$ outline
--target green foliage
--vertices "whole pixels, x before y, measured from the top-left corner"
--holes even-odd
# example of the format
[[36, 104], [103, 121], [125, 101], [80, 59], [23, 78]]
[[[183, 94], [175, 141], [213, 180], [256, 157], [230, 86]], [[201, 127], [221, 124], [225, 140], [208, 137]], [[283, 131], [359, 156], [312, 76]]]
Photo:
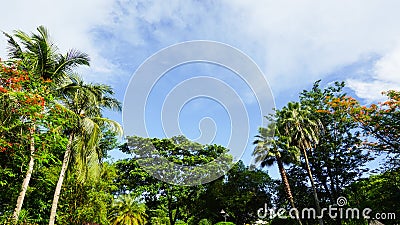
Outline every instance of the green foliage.
[[356, 207], [360, 209], [369, 208], [373, 210], [369, 215], [374, 215], [376, 213], [395, 213], [396, 219], [394, 220], [381, 220], [382, 223], [387, 224], [398, 224], [400, 221], [399, 214], [400, 216], [400, 169], [392, 171], [388, 171], [382, 174], [378, 175], [373, 175], [368, 178], [365, 178], [353, 183], [345, 190], [346, 196], [349, 199], [348, 204], [352, 207]]
[[249, 212], [257, 212], [258, 209], [266, 204], [271, 204], [271, 192], [273, 187], [272, 180], [267, 173], [260, 170], [251, 170], [244, 165], [242, 161], [239, 161], [227, 174], [225, 178], [228, 181], [224, 183], [220, 192], [219, 196], [222, 201], [222, 206], [223, 208], [229, 216], [229, 220], [233, 221], [238, 224], [249, 223], [255, 222], [258, 218], [256, 213], [249, 214]]
[[199, 225], [212, 225], [212, 224], [209, 220], [204, 218], [205, 219], [202, 219], [199, 221]]
[[289, 203], [292, 208], [296, 208], [294, 201], [293, 196], [290, 185], [288, 179], [288, 175], [284, 166], [286, 164], [295, 163], [299, 161], [299, 157], [300, 153], [297, 148], [294, 148], [289, 145], [290, 138], [286, 136], [281, 134], [279, 127], [276, 125], [274, 119], [277, 118], [270, 117], [270, 121], [274, 123], [269, 124], [267, 128], [260, 127], [258, 136], [256, 134], [256, 140], [252, 143], [256, 145], [252, 155], [255, 156], [255, 162], [260, 163], [261, 167], [270, 166], [276, 162], [277, 163], [282, 182], [283, 189]]
[[140, 203], [131, 195], [122, 195], [115, 199], [112, 206], [112, 210], [110, 214], [110, 220], [112, 225], [142, 225], [146, 223], [146, 218], [147, 216], [145, 212], [146, 208], [144, 204]]
[[[252, 171], [241, 162], [239, 162], [229, 171], [227, 175], [207, 184], [190, 187], [170, 185], [155, 179], [139, 167], [138, 160], [136, 158], [128, 160], [121, 160], [115, 163], [120, 172], [117, 180], [119, 185], [122, 189], [118, 193], [132, 192], [140, 194], [146, 203], [150, 210], [149, 214], [154, 222], [159, 218], [165, 218], [166, 214], [169, 219], [169, 223], [173, 224], [180, 220], [189, 222], [187, 224], [196, 224], [206, 216], [215, 222], [221, 218], [220, 212], [222, 208], [225, 208], [232, 218], [238, 221], [256, 221], [256, 215], [247, 213], [251, 211], [256, 212], [259, 207], [270, 201], [270, 197], [269, 193], [272, 182], [271, 178], [264, 172], [260, 170]], [[206, 163], [221, 154], [225, 153], [227, 149], [217, 146], [204, 146], [194, 143], [190, 143], [182, 137], [168, 139], [149, 139], [158, 150], [166, 157], [177, 162], [181, 162], [197, 164], [201, 160]], [[143, 143], [143, 138], [134, 137], [136, 138], [122, 147], [125, 152], [129, 152], [136, 146], [132, 143]], [[186, 148], [182, 148], [181, 142], [187, 146], [191, 146], [191, 152]], [[153, 212], [159, 212], [165, 210], [164, 216]]]
[[[204, 145], [192, 142], [182, 136], [162, 139], [137, 137], [128, 137], [126, 143], [119, 147], [123, 152], [132, 154], [133, 158], [110, 163], [105, 162], [109, 151], [117, 147], [121, 128], [119, 124], [103, 116], [103, 109], [120, 110], [121, 106], [109, 85], [104, 84], [86, 83], [72, 71], [79, 65], [89, 65], [89, 56], [74, 49], [61, 55], [42, 25], [32, 35], [17, 30], [13, 35], [5, 34], [9, 44], [9, 60], [0, 64], [0, 224], [10, 223], [18, 196], [22, 196], [21, 185], [27, 178], [29, 182], [17, 224], [47, 224], [54, 192], [62, 165], [66, 166], [64, 184], [59, 186], [61, 193], [57, 216], [57, 224], [149, 224], [166, 225], [252, 224], [258, 219], [257, 210], [266, 204], [274, 208], [305, 207], [315, 207], [319, 196], [322, 208], [334, 205], [338, 196], [346, 196], [350, 207], [371, 208], [373, 212], [396, 213], [397, 220], [381, 220], [386, 224], [398, 224], [400, 215], [399, 125], [400, 117], [400, 90], [386, 91], [387, 101], [363, 107], [356, 99], [346, 95], [344, 82], [337, 82], [325, 88], [320, 88], [320, 81], [315, 82], [311, 90], [305, 90], [299, 96], [299, 101], [289, 103], [274, 114], [266, 117], [274, 123], [260, 130], [254, 143], [256, 160], [262, 167], [277, 164], [283, 181], [272, 180], [265, 171], [248, 167], [240, 161], [232, 166], [232, 158], [225, 147], [217, 145]], [[366, 177], [366, 163], [373, 159], [371, 151], [384, 158], [385, 168], [378, 174]], [[187, 177], [165, 169], [173, 164], [199, 185], [193, 186], [173, 186]], [[324, 224], [367, 224], [365, 220], [334, 220], [326, 219]], [[301, 221], [275, 219], [268, 224], [295, 224]], [[163, 157], [162, 163], [152, 164], [155, 154]], [[71, 146], [71, 155], [62, 162], [67, 146]], [[227, 213], [229, 222], [217, 222], [225, 219], [220, 213], [222, 209]], [[223, 176], [210, 182], [208, 175]], [[156, 178], [167, 177], [170, 183], [162, 182]], [[302, 223], [316, 224], [316, 220], [307, 220]], [[29, 166], [29, 162], [34, 162], [32, 174]]]
[[80, 65], [89, 65], [89, 59], [88, 55], [77, 50], [73, 49], [64, 54], [59, 53], [56, 45], [52, 42], [47, 29], [43, 26], [39, 26], [37, 29], [37, 33], [33, 33], [30, 35], [20, 30], [14, 32], [14, 35], [4, 33], [8, 40], [9, 47], [8, 48], [8, 53], [11, 61], [20, 61], [23, 68], [23, 70], [33, 72], [44, 79], [50, 79], [56, 81], [52, 85], [53, 89], [57, 87], [57, 85], [64, 82], [66, 73], [70, 73], [75, 68]]
[[347, 95], [343, 92], [344, 84], [337, 82], [333, 85], [321, 90], [321, 88], [318, 80], [310, 91], [303, 91], [300, 97], [302, 104], [306, 105], [314, 111], [313, 118], [318, 119], [323, 127], [319, 135], [319, 141], [314, 147], [309, 159], [312, 166], [312, 172], [315, 176], [316, 182], [321, 184], [322, 200], [334, 205], [337, 198], [341, 196], [343, 188], [347, 186], [362, 176], [367, 169], [362, 167], [371, 159], [368, 152], [364, 152], [361, 147], [362, 139], [358, 124], [346, 111], [331, 103], [338, 98], [342, 98]]
[[[227, 150], [221, 146], [213, 145], [203, 145], [191, 142], [183, 137], [176, 137], [169, 139], [155, 139], [136, 137], [128, 137], [128, 144], [123, 146], [123, 150], [128, 153], [135, 153], [135, 159], [117, 162], [117, 166], [121, 173], [118, 180], [122, 188], [121, 193], [128, 191], [139, 193], [146, 192], [142, 195], [151, 211], [158, 209], [160, 205], [164, 205], [169, 219], [169, 223], [173, 225], [179, 220], [187, 220], [195, 213], [194, 208], [199, 195], [204, 189], [203, 185], [193, 186], [176, 186], [162, 182], [149, 175], [146, 171], [139, 167], [139, 160], [145, 158], [146, 151], [138, 152], [134, 150], [141, 149], [144, 145], [152, 147], [149, 151], [157, 150], [159, 154], [171, 161], [178, 163], [189, 165], [198, 165], [212, 161], [214, 158], [222, 156], [228, 159], [230, 158], [225, 154]], [[160, 169], [166, 165], [161, 165]], [[171, 174], [163, 174], [167, 176]], [[177, 179], [177, 177], [170, 179]]]
[[112, 165], [107, 163], [103, 163], [101, 169], [100, 177], [87, 179], [84, 183], [76, 182], [78, 174], [71, 169], [67, 175], [67, 178], [64, 185], [60, 202], [57, 221], [61, 224], [82, 224], [89, 223], [108, 224], [108, 216], [110, 212], [110, 207], [112, 204], [114, 197], [111, 193], [117, 189], [114, 180], [116, 177], [116, 168]]
[[144, 138], [135, 136], [127, 138], [127, 151], [134, 155], [140, 165], [150, 174], [156, 178], [172, 184], [181, 185], [198, 185], [209, 182], [218, 178], [228, 171], [232, 163], [232, 155], [226, 154], [228, 150], [222, 146], [216, 145], [203, 145], [192, 142], [182, 136], [173, 137], [169, 139]]
[[235, 223], [231, 222], [219, 222], [214, 225], [235, 225]]
[[[0, 104], [5, 110], [0, 112], [0, 157], [3, 161], [0, 166], [1, 188], [6, 190], [0, 194], [1, 201], [0, 215], [3, 217], [14, 208], [14, 204], [21, 188], [22, 179], [29, 181], [25, 202], [18, 201], [29, 210], [22, 211], [20, 219], [29, 218], [30, 222], [47, 223], [46, 216], [50, 209], [49, 198], [53, 192], [63, 151], [66, 147], [67, 133], [77, 127], [76, 123], [80, 121], [74, 108], [65, 101], [74, 88], [75, 81], [80, 82], [72, 73], [74, 68], [79, 65], [89, 65], [89, 59], [87, 55], [76, 50], [69, 51], [64, 55], [58, 53], [57, 47], [53, 44], [46, 29], [42, 26], [37, 29], [37, 34], [29, 35], [21, 31], [16, 31], [13, 35], [5, 34], [8, 39], [10, 61], [1, 63], [0, 78]], [[97, 104], [90, 104], [90, 106], [79, 110], [86, 110], [86, 114], [93, 113], [91, 119], [103, 128], [107, 124], [111, 123], [114, 127], [103, 130], [108, 140], [93, 137], [101, 137], [98, 133], [103, 132], [91, 128], [88, 135], [80, 139], [86, 143], [94, 143], [98, 158], [102, 159], [102, 154], [115, 147], [115, 132], [113, 128], [119, 129], [119, 125], [105, 118], [98, 117], [102, 108], [119, 108], [119, 102], [112, 98], [113, 93], [111, 88], [107, 85], [93, 85], [87, 85], [94, 95], [85, 95], [75, 96], [88, 102], [95, 95], [102, 95], [103, 99]], [[71, 177], [82, 179], [82, 171], [86, 178], [92, 169], [99, 165], [88, 157], [94, 154], [87, 152], [74, 158], [92, 165], [91, 170], [84, 167], [77, 169], [71, 167]], [[95, 194], [86, 191], [73, 193], [88, 197], [93, 202], [100, 201], [110, 195], [101, 198], [102, 191]], [[90, 212], [83, 210], [84, 218], [105, 210], [98, 210], [106, 207], [107, 203], [101, 202], [101, 207]], [[27, 166], [29, 160], [35, 163], [31, 174]], [[89, 181], [81, 186], [84, 187], [99, 188]], [[82, 205], [75, 205], [76, 211]], [[32, 175], [32, 181], [28, 178]], [[114, 190], [107, 190], [108, 193]]]
[[59, 89], [58, 91], [61, 96], [61, 101], [66, 108], [77, 118], [71, 129], [66, 130], [66, 133], [75, 137], [73, 141], [72, 152], [73, 165], [75, 168], [76, 173], [80, 173], [77, 178], [82, 183], [87, 177], [94, 176], [98, 176], [100, 171], [99, 162], [104, 157], [106, 157], [107, 151], [117, 146], [116, 136], [123, 133], [120, 125], [116, 122], [107, 118], [102, 117], [102, 110], [106, 108], [111, 109], [120, 110], [120, 104], [116, 99], [112, 98], [113, 92], [110, 86], [101, 84], [85, 83], [79, 76], [73, 75], [70, 81]]
[[[37, 206], [24, 212], [29, 212], [33, 220], [38, 220], [47, 207], [46, 201], [46, 197], [39, 188], [47, 189], [52, 182], [50, 173], [43, 173], [49, 165], [57, 165], [60, 151], [65, 146], [66, 140], [62, 133], [61, 127], [67, 127], [70, 120], [67, 112], [60, 109], [48, 86], [51, 81], [45, 80], [30, 71], [25, 71], [17, 61], [13, 63], [1, 63], [0, 78], [0, 84], [2, 91], [0, 94], [0, 104], [4, 110], [0, 111], [0, 156], [1, 162], [0, 167], [1, 180], [0, 185], [2, 190], [0, 194], [2, 207], [4, 211], [10, 211], [14, 209], [18, 194], [21, 190], [21, 184], [27, 174], [30, 157], [33, 157], [35, 163], [33, 169], [33, 180], [29, 183], [37, 185], [33, 188], [28, 188], [27, 193], [33, 197], [37, 197], [37, 200], [31, 199], [25, 199], [25, 205], [29, 207], [33, 201]], [[34, 141], [33, 146], [30, 140]], [[26, 213], [22, 216], [26, 217]]]
[[168, 225], [170, 224], [169, 217], [168, 217], [166, 209], [161, 206], [160, 206], [161, 208], [154, 210], [150, 210], [148, 213], [150, 220], [149, 218], [149, 222], [150, 224], [159, 225]]

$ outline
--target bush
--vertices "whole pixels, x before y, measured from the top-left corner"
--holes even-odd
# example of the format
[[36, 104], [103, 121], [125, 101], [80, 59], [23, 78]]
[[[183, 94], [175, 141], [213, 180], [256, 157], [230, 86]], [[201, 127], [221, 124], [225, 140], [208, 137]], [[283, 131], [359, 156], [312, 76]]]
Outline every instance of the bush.
[[232, 222], [219, 222], [214, 225], [236, 225]]
[[199, 225], [212, 225], [212, 224], [209, 220], [204, 218], [205, 219], [202, 219], [199, 221]]

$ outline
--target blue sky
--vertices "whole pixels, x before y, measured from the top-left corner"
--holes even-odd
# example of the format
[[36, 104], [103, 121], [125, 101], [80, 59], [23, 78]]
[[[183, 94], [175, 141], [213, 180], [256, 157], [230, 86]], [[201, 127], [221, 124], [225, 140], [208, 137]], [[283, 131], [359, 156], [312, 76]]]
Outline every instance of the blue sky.
[[[16, 0], [2, 3], [3, 10], [0, 16], [1, 23], [0, 29], [7, 32], [18, 29], [28, 32], [43, 24], [49, 29], [53, 39], [63, 52], [72, 47], [89, 53], [92, 59], [92, 67], [79, 69], [80, 74], [88, 81], [108, 83], [114, 87], [117, 98], [122, 101], [129, 81], [136, 70], [146, 59], [161, 49], [180, 42], [194, 40], [211, 40], [225, 43], [239, 49], [252, 58], [262, 71], [269, 83], [278, 109], [291, 100], [297, 100], [298, 93], [311, 87], [314, 80], [321, 79], [324, 85], [337, 80], [345, 80], [348, 85], [347, 91], [360, 99], [365, 104], [382, 100], [381, 91], [400, 87], [400, 13], [400, 0], [355, 0], [351, 1], [337, 0], [321, 1], [313, 0], [283, 1], [229, 0], [214, 1], [176, 0], [167, 1], [157, 0], [144, 1], [114, 0], [60, 1], [40, 0], [36, 1]], [[149, 98], [148, 113], [146, 123], [151, 135], [162, 137], [161, 114], [162, 100], [178, 83], [197, 76], [208, 76], [220, 78], [239, 93], [240, 97], [246, 104], [246, 108], [251, 115], [257, 115], [257, 104], [245, 85], [231, 72], [218, 66], [206, 65], [186, 65], [168, 72], [155, 86]], [[216, 130], [214, 142], [225, 144], [229, 139], [229, 114], [218, 102], [205, 98], [197, 98], [186, 103], [181, 111], [179, 121], [183, 133], [194, 140], [200, 136], [199, 123], [205, 116], [213, 119], [203, 120], [203, 126], [212, 130], [215, 124]], [[256, 134], [259, 121], [250, 121], [250, 140]], [[5, 58], [5, 38], [0, 37], [0, 57]], [[112, 118], [122, 123], [121, 113], [107, 113]], [[252, 146], [246, 148], [248, 160]], [[114, 151], [113, 156], [117, 158], [122, 155]]]

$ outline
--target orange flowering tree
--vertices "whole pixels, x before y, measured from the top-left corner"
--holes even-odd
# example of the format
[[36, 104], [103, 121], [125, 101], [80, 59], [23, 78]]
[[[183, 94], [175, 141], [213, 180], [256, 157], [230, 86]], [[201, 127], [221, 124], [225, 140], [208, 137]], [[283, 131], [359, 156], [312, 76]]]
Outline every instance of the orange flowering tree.
[[[308, 107], [313, 112], [310, 116], [311, 120], [319, 121], [318, 142], [314, 144], [309, 154], [309, 159], [312, 172], [316, 182], [322, 207], [335, 204], [338, 197], [343, 196], [343, 190], [355, 180], [359, 179], [366, 171], [363, 165], [371, 159], [369, 152], [363, 151], [362, 144], [362, 133], [357, 122], [347, 112], [349, 107], [345, 107], [349, 100], [344, 92], [345, 82], [336, 82], [326, 87], [322, 88], [319, 81], [316, 81], [311, 90], [304, 90], [300, 95], [300, 103], [304, 106]], [[304, 193], [298, 193], [301, 200]]]
[[47, 83], [53, 82], [50, 80], [45, 80], [29, 72], [19, 69], [17, 64], [0, 63], [0, 106], [3, 110], [0, 110], [0, 152], [7, 153], [11, 153], [16, 150], [12, 146], [20, 146], [21, 139], [26, 139], [26, 136], [33, 127], [35, 127], [34, 131], [34, 135], [53, 134], [57, 127], [68, 125], [68, 119], [66, 110], [55, 102]]
[[390, 90], [391, 91], [383, 92], [388, 98], [386, 101], [377, 104], [373, 104], [369, 107], [361, 107], [361, 109], [357, 110], [355, 115], [363, 125], [364, 129], [371, 135], [379, 141], [376, 143], [376, 147], [383, 150], [393, 153], [400, 154], [400, 91]]
[[364, 143], [369, 149], [380, 151], [384, 151], [394, 156], [393, 158], [395, 163], [399, 166], [398, 158], [400, 151], [400, 91], [390, 90], [389, 91], [381, 93], [387, 96], [387, 100], [383, 102], [379, 102], [378, 104], [372, 104], [369, 106], [363, 106], [355, 99], [348, 96], [344, 96], [340, 98], [327, 99], [327, 100], [334, 110], [331, 113], [345, 112], [356, 121], [359, 122], [367, 138]]
[[[11, 208], [10, 202], [15, 202], [17, 196], [20, 192], [17, 202], [21, 202], [21, 207], [34, 167], [34, 162], [38, 161], [39, 165], [46, 164], [57, 161], [56, 149], [62, 150], [65, 145], [66, 140], [61, 133], [66, 126], [67, 128], [71, 117], [66, 110], [56, 102], [49, 87], [53, 81], [45, 80], [33, 73], [22, 69], [20, 62], [0, 62], [0, 160], [3, 162], [0, 167], [0, 187], [3, 191], [4, 196], [8, 196], [9, 202], [3, 202], [1, 208]], [[21, 209], [17, 206], [19, 213]], [[21, 182], [23, 183], [21, 191]]]
[[[374, 175], [364, 179], [352, 183], [347, 189], [349, 202], [353, 207], [362, 208], [370, 207], [376, 212], [390, 212], [399, 215], [400, 209], [398, 200], [400, 196], [399, 188], [400, 176], [400, 162], [399, 158], [400, 154], [400, 91], [390, 90], [382, 93], [387, 96], [387, 100], [379, 103], [366, 106], [361, 105], [356, 99], [346, 96], [330, 99], [329, 102], [333, 109], [332, 113], [338, 113], [339, 111], [346, 112], [347, 116], [358, 122], [365, 136], [364, 147], [386, 157], [383, 168], [384, 172], [378, 175]], [[386, 224], [396, 224], [400, 221], [397, 217], [396, 220], [382, 220]]]

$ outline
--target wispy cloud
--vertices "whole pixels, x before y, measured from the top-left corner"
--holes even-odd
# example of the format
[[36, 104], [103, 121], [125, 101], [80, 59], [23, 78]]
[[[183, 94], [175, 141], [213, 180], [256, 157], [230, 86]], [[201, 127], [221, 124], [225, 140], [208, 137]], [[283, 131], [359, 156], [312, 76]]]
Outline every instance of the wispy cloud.
[[[400, 28], [396, 24], [400, 17], [396, 10], [400, 5], [399, 1], [313, 1], [306, 0], [302, 1], [250, 1], [233, 1], [241, 18], [248, 17], [243, 22], [244, 33], [248, 33], [261, 43], [266, 53], [264, 70], [271, 81], [273, 90], [282, 93], [290, 89], [302, 86], [314, 80], [328, 75], [345, 66], [353, 63], [370, 54], [377, 54], [387, 58], [395, 44], [400, 40]], [[356, 93], [360, 93], [354, 84]], [[375, 77], [379, 81], [383, 77]]]
[[[121, 0], [55, 1], [45, 0], [35, 1], [22, 0], [18, 1], [8, 1], [2, 4], [5, 9], [0, 16], [4, 22], [0, 29], [9, 32], [15, 29], [31, 31], [41, 24], [47, 26], [62, 50], [72, 47], [88, 52], [92, 57], [93, 68], [84, 71], [90, 80], [114, 80], [114, 82], [126, 82], [127, 77], [121, 78], [118, 74], [130, 75], [143, 60], [158, 50], [174, 43], [195, 39], [207, 39], [221, 41], [237, 47], [251, 56], [266, 74], [276, 95], [283, 96], [292, 91], [298, 91], [311, 82], [334, 72], [342, 67], [353, 63], [368, 54], [380, 55], [382, 59], [376, 63], [376, 72], [373, 76], [375, 83], [379, 82], [388, 83], [387, 76], [378, 75], [387, 73], [398, 61], [393, 50], [400, 39], [400, 28], [397, 23], [400, 19], [397, 9], [400, 8], [400, 2], [395, 0], [352, 1], [336, 0], [326, 1], [300, 0], [295, 2], [286, 0], [280, 1], [233, 0], [215, 1], [195, 1], [179, 0], [163, 1]], [[361, 95], [364, 83], [357, 79], [348, 81], [357, 94]], [[394, 71], [390, 71], [391, 80], [398, 74]], [[5, 56], [4, 47], [0, 51], [1, 58]], [[6, 44], [3, 37], [0, 44]]]
[[383, 100], [387, 97], [381, 94], [382, 91], [395, 90], [400, 90], [400, 45], [398, 45], [378, 60], [373, 64], [373, 68], [369, 75], [364, 78], [358, 78], [348, 79], [347, 82], [350, 88], [352, 88], [359, 97], [365, 99], [366, 103], [370, 103]]
[[[241, 1], [237, 0], [216, 2], [212, 1], [196, 1], [175, 0], [171, 1], [118, 1], [114, 6], [113, 19], [108, 20], [106, 26], [100, 28], [102, 36], [106, 33], [112, 34], [114, 38], [101, 40], [116, 48], [109, 50], [111, 56], [117, 55], [121, 48], [132, 52], [132, 56], [121, 60], [129, 61], [133, 70], [139, 63], [155, 51], [174, 43], [195, 39], [209, 39], [224, 42], [237, 47], [252, 57], [265, 73], [270, 82], [275, 95], [279, 98], [300, 90], [306, 85], [318, 79], [323, 78], [348, 65], [356, 62], [367, 55], [377, 55], [387, 59], [393, 48], [400, 39], [400, 29], [396, 21], [400, 21], [400, 15], [396, 12], [400, 6], [400, 2], [394, 0], [380, 1], [313, 1], [309, 0], [291, 1]], [[361, 94], [359, 86], [353, 82], [351, 86], [357, 94]]]
[[[64, 1], [38, 0], [39, 1], [20, 0], [16, 1], [8, 1], [2, 2], [2, 12], [0, 15], [1, 24], [0, 29], [11, 34], [14, 30], [21, 30], [27, 32], [33, 32], [38, 26], [43, 25], [49, 29], [52, 40], [56, 43], [62, 53], [71, 48], [75, 48], [90, 54], [92, 67], [89, 69], [83, 69], [86, 79], [93, 81], [107, 80], [110, 75], [115, 68], [105, 57], [101, 56], [98, 47], [91, 37], [92, 30], [96, 27], [107, 22], [113, 2], [108, 0], [99, 0], [77, 1], [78, 0]], [[6, 40], [4, 36], [0, 36], [0, 42], [1, 46], [0, 51], [0, 57], [6, 58]]]

